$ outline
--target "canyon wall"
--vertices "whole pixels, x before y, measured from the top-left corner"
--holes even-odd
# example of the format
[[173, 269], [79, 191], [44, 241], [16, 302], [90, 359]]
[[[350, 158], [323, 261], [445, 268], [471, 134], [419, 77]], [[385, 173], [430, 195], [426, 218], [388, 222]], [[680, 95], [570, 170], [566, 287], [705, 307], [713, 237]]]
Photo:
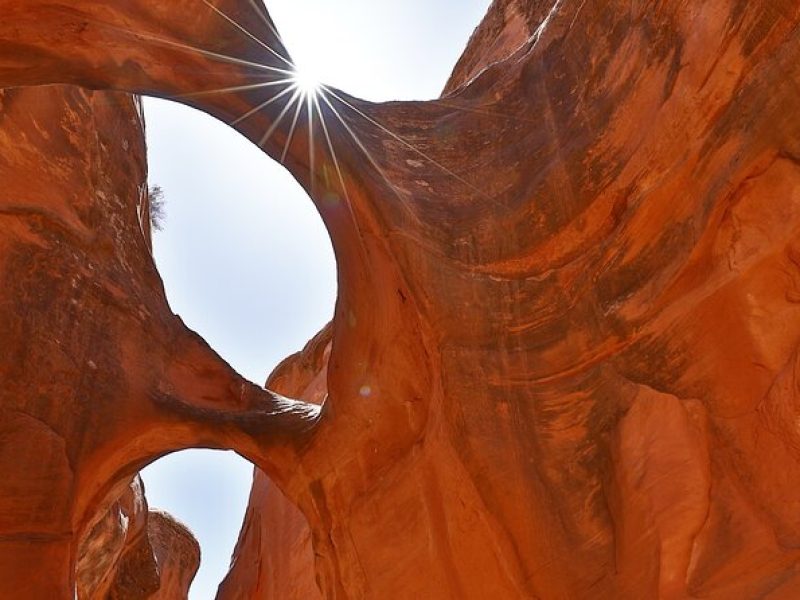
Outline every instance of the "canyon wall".
[[[0, 90], [0, 277], [3, 281], [0, 317], [0, 413], [0, 596], [11, 598], [72, 598], [77, 576], [81, 597], [136, 597], [122, 591], [126, 588], [158, 590], [165, 571], [155, 569], [152, 525], [141, 490], [130, 480], [141, 467], [169, 451], [190, 447], [236, 448], [256, 459], [264, 446], [281, 443], [281, 433], [270, 434], [272, 426], [290, 414], [306, 419], [302, 408], [243, 381], [169, 310], [150, 252], [144, 136], [140, 105], [127, 94], [86, 92], [77, 88], [52, 86]], [[123, 586], [118, 580], [119, 571], [133, 557], [138, 563]]]
[[[0, 51], [15, 58], [0, 63], [0, 85], [67, 83], [174, 97], [226, 120], [290, 170], [311, 195], [331, 235], [338, 262], [340, 288], [327, 360], [314, 345], [284, 365], [270, 384], [309, 403], [246, 385], [168, 312], [138, 225], [135, 194], [122, 204], [114, 200], [141, 172], [123, 173], [124, 160], [104, 162], [103, 133], [75, 133], [69, 123], [89, 121], [80, 98], [52, 103], [40, 117], [4, 91], [3, 121], [40, 136], [55, 149], [27, 151], [32, 133], [6, 144], [0, 174], [18, 183], [4, 191], [0, 270], [4, 278], [0, 335], [12, 352], [1, 359], [4, 449], [36, 440], [25, 469], [3, 454], [0, 580], [54, 597], [68, 597], [75, 537], [117, 483], [169, 449], [192, 446], [232, 447], [253, 460], [308, 521], [317, 583], [325, 598], [795, 598], [800, 592], [800, 444], [798, 428], [800, 169], [800, 6], [789, 0], [634, 3], [618, 0], [500, 1], [473, 38], [442, 98], [425, 102], [366, 103], [330, 87], [298, 108], [297, 130], [291, 128], [291, 79], [280, 65], [288, 57], [266, 13], [250, 2], [187, 3], [0, 0]], [[285, 578], [310, 556], [298, 525], [265, 545], [256, 505], [251, 507], [233, 570], [221, 590], [267, 595], [270, 567]], [[50, 576], [36, 579], [26, 566], [36, 562]], [[263, 487], [254, 490], [253, 502], [272, 502]], [[98, 132], [115, 131], [113, 114]], [[42, 34], [54, 22], [62, 35]]]
[[[254, 480], [242, 529], [231, 563], [231, 569], [216, 595], [219, 600], [252, 598], [293, 600], [321, 600], [322, 596], [316, 579], [312, 533], [304, 516], [262, 470], [255, 468]], [[330, 323], [299, 352], [283, 361], [273, 372], [267, 382], [267, 388], [316, 404], [323, 404], [327, 391], [327, 369], [331, 348], [332, 327]]]
[[149, 510], [142, 483], [137, 475], [106, 511], [95, 515], [94, 524], [86, 529], [77, 549], [76, 590], [78, 600], [140, 600], [146, 598], [153, 600], [187, 600], [190, 584], [200, 565], [201, 552], [198, 542], [187, 528], [165, 512]]
[[[396, 120], [382, 142], [400, 156], [372, 166], [386, 174], [386, 196], [415, 215], [388, 221], [405, 225], [395, 244], [405, 246], [406, 272], [435, 324], [444, 392], [438, 415], [403, 461], [376, 470], [363, 450], [354, 457], [356, 475], [332, 464], [310, 502], [327, 555], [317, 557], [344, 589], [327, 588], [328, 597], [579, 598], [796, 597], [797, 552], [788, 535], [798, 458], [792, 426], [797, 395], [793, 372], [799, 335], [793, 297], [798, 227], [798, 129], [797, 10], [788, 3], [763, 8], [725, 3], [630, 13], [616, 4], [497, 2], [476, 32], [439, 101], [434, 135]], [[262, 582], [297, 582], [296, 568], [308, 561], [278, 537], [269, 548], [240, 547], [231, 575], [242, 579], [255, 554], [282, 553], [289, 563], [258, 572]], [[282, 498], [255, 492], [269, 484], [258, 474], [243, 536], [260, 522], [259, 539], [268, 539], [269, 519], [286, 512]], [[451, 145], [432, 156], [430, 137], [474, 141], [460, 152]], [[219, 597], [282, 598], [287, 588], [263, 596], [223, 587]], [[463, 155], [480, 149], [483, 136], [493, 142], [477, 161]], [[470, 113], [470, 127], [453, 125], [461, 111]], [[397, 174], [402, 162], [422, 179]], [[513, 190], [498, 204], [496, 190]], [[402, 118], [420, 118], [409, 106]], [[379, 129], [362, 121], [357, 131]], [[430, 245], [432, 229], [442, 242]], [[493, 138], [506, 130], [503, 144]]]

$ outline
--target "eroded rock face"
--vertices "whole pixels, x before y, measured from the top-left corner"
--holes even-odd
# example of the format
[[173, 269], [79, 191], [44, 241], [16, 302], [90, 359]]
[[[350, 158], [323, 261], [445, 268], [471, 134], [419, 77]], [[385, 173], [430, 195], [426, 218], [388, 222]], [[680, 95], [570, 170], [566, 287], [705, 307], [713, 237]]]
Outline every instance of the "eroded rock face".
[[[18, 478], [5, 454], [0, 464], [10, 475], [0, 496], [9, 508], [1, 522], [0, 581], [26, 576], [24, 566], [37, 558], [59, 582], [68, 580], [71, 532], [114, 469], [81, 460], [101, 434], [120, 442], [114, 423], [137, 424], [154, 457], [170, 444], [230, 446], [252, 457], [306, 517], [312, 534], [318, 581], [326, 598], [669, 598], [794, 597], [798, 596], [800, 454], [796, 376], [800, 335], [797, 243], [800, 226], [800, 6], [788, 0], [635, 3], [619, 0], [562, 0], [546, 7], [534, 2], [500, 3], [509, 42], [479, 32], [442, 100], [374, 105], [327, 88], [311, 121], [302, 106], [294, 138], [281, 101], [232, 124], [285, 164], [309, 191], [330, 231], [339, 264], [340, 295], [333, 324], [325, 406], [319, 419], [270, 419], [256, 432], [251, 420], [264, 413], [247, 401], [248, 417], [211, 408], [198, 384], [212, 385], [219, 405], [237, 406], [229, 375], [196, 339], [190, 347], [165, 342], [179, 326], [162, 316], [155, 334], [136, 319], [127, 298], [156, 303], [155, 285], [130, 288], [149, 267], [139, 260], [116, 278], [97, 268], [76, 288], [108, 299], [70, 317], [70, 327], [104, 327], [63, 335], [55, 299], [73, 298], [68, 281], [87, 264], [116, 265], [139, 234], [135, 226], [109, 237], [105, 219], [77, 219], [62, 200], [81, 185], [56, 168], [62, 193], [8, 194], [8, 199], [39, 198], [34, 217], [13, 202], [0, 244], [0, 268], [14, 284], [4, 288], [0, 335], [13, 342], [0, 374], [13, 388], [2, 392], [4, 449], [35, 438], [37, 451]], [[210, 52], [275, 61], [263, 45], [279, 47], [269, 27], [203, 39], [225, 25], [218, 12], [198, 4], [190, 26], [180, 25], [187, 3], [124, 2], [78, 3], [1, 0], [0, 48], [22, 50], [0, 68], [1, 85], [61, 81], [176, 96], [194, 93], [184, 74], [203, 67], [233, 88], [253, 84], [242, 63], [176, 47], [209, 44]], [[101, 398], [65, 415], [43, 398], [74, 398], [89, 371], [83, 363], [53, 362], [61, 343], [74, 343], [67, 355], [86, 357], [84, 339], [129, 340], [111, 348], [129, 357]], [[222, 117], [241, 116], [266, 101], [251, 88], [184, 100]], [[28, 184], [43, 155], [8, 143], [1, 168]], [[182, 409], [158, 427], [161, 403], [162, 378], [181, 390]], [[256, 22], [251, 2], [224, 1], [224, 13]], [[45, 47], [39, 7], [64, 28]], [[99, 408], [121, 388], [132, 401], [112, 414]], [[43, 500], [44, 487], [76, 501], [57, 505]], [[142, 30], [135, 44], [107, 24]], [[49, 135], [57, 141], [68, 133], [69, 117]], [[68, 173], [117, 172], [92, 164]], [[282, 406], [277, 398], [253, 389], [251, 397]], [[316, 414], [304, 403], [295, 412]]]
[[107, 510], [96, 515], [96, 522], [85, 534], [78, 548], [77, 573], [77, 600], [186, 600], [189, 588], [200, 564], [200, 547], [193, 535], [186, 527], [164, 512], [149, 510], [141, 480], [137, 475], [119, 496], [112, 494], [113, 500]]
[[[95, 516], [96, 522], [88, 527], [78, 547], [77, 557], [77, 595], [80, 600], [101, 600], [108, 597], [123, 563], [139, 544], [140, 540], [147, 537], [148, 506], [141, 479], [137, 476], [126, 486], [121, 494], [113, 493], [114, 499], [106, 511], [98, 511]], [[158, 583], [155, 562], [151, 560], [153, 576], [149, 579]]]
[[[250, 598], [290, 600], [321, 600], [322, 596], [317, 582], [312, 535], [305, 517], [262, 470], [256, 469], [247, 511], [228, 575], [219, 588], [217, 600], [230, 600]], [[277, 367], [267, 382], [267, 387], [280, 393], [316, 404], [322, 404], [327, 393], [327, 369], [331, 348], [332, 325], [328, 325], [300, 352], [288, 358]]]
[[471, 37], [464, 52], [457, 63], [443, 92], [445, 96], [471, 81], [490, 65], [505, 60], [515, 51], [523, 47], [530, 38], [543, 24], [554, 4], [545, 0], [495, 0], [481, 23]]
[[152, 600], [185, 600], [188, 596], [190, 585], [200, 565], [201, 557], [200, 546], [188, 528], [168, 514], [160, 511], [150, 511], [147, 530], [149, 542], [154, 552], [159, 571], [159, 589], [152, 595], [148, 597]]
[[[721, 2], [691, 8], [663, 5], [658, 14], [592, 1], [559, 4], [535, 21], [536, 3], [498, 2], [474, 37], [442, 100], [422, 109], [383, 107], [370, 115], [454, 173], [447, 174], [394, 138], [368, 148], [395, 187], [376, 203], [383, 219], [415, 230], [392, 243], [418, 301], [436, 331], [429, 361], [442, 377], [426, 396], [432, 411], [420, 441], [392, 465], [369, 456], [385, 442], [376, 436], [348, 458], [328, 459], [311, 491], [312, 529], [333, 539], [318, 542], [319, 564], [333, 571], [327, 597], [528, 598], [756, 597], [791, 598], [800, 593], [790, 514], [797, 499], [794, 380], [798, 314], [793, 302], [799, 188], [797, 99], [791, 91], [798, 80], [797, 8], [786, 2], [774, 11]], [[463, 86], [505, 51], [510, 58]], [[280, 502], [261, 498], [263, 514], [280, 510]], [[362, 398], [378, 415], [384, 405]], [[410, 379], [421, 374], [404, 366]]]
[[[0, 277], [3, 281], [0, 317], [0, 412], [0, 596], [26, 598], [72, 598], [80, 542], [98, 523], [98, 515], [105, 515], [111, 499], [140, 467], [170, 450], [196, 446], [238, 449], [256, 459], [267, 446], [286, 444], [284, 418], [306, 429], [308, 412], [300, 405], [285, 401], [242, 380], [169, 310], [148, 248], [145, 150], [140, 107], [128, 94], [84, 92], [75, 87], [13, 88], [0, 91]], [[105, 562], [114, 562], [128, 542], [117, 527], [121, 513], [111, 510], [105, 559], [84, 568], [89, 587], [106, 582]], [[137, 520], [137, 511], [132, 508], [126, 518]]]

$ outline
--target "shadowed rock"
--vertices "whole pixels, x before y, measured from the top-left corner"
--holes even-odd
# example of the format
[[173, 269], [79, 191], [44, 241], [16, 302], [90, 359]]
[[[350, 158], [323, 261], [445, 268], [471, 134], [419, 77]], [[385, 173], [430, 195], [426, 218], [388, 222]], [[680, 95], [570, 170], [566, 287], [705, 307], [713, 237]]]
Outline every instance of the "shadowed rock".
[[[2, 282], [0, 377], [0, 472], [0, 597], [72, 598], [74, 561], [79, 541], [98, 521], [138, 469], [165, 453], [190, 447], [233, 448], [268, 470], [267, 449], [280, 446], [288, 453], [307, 436], [317, 419], [318, 407], [281, 398], [242, 379], [170, 311], [149, 250], [144, 139], [139, 104], [126, 94], [88, 93], [72, 87], [13, 88], [0, 91], [0, 216], [0, 275]], [[97, 583], [105, 577], [100, 573], [89, 578]]]
[[[117, 173], [96, 153], [83, 169], [57, 170], [31, 217], [31, 192], [5, 192], [13, 204], [0, 249], [5, 280], [0, 332], [13, 350], [0, 369], [5, 385], [3, 434], [17, 448], [21, 430], [37, 449], [20, 484], [33, 499], [46, 488], [75, 499], [73, 508], [42, 502], [24, 531], [3, 520], [0, 581], [39, 558], [58, 582], [69, 581], [71, 535], [109, 479], [177, 445], [231, 447], [254, 459], [309, 520], [320, 586], [326, 598], [570, 598], [795, 597], [798, 593], [800, 456], [797, 417], [800, 112], [800, 8], [789, 0], [635, 3], [612, 0], [562, 0], [544, 8], [539, 2], [498, 2], [439, 101], [369, 104], [326, 89], [309, 138], [305, 111], [292, 140], [280, 101], [234, 125], [256, 143], [277, 123], [263, 148], [286, 165], [310, 193], [331, 234], [339, 266], [340, 293], [332, 329], [325, 408], [311, 438], [281, 433], [285, 427], [306, 431], [305, 419], [259, 419], [257, 406], [284, 406], [275, 397], [252, 386], [241, 401], [233, 373], [164, 310], [152, 263], [129, 259], [131, 243], [145, 246], [134, 219], [114, 230], [94, 192], [83, 221], [66, 208], [79, 173]], [[1, 1], [2, 85], [67, 82], [175, 97], [232, 122], [265, 100], [252, 90], [196, 97], [200, 76], [213, 88], [251, 85], [250, 66], [209, 55], [208, 51], [278, 68], [282, 61], [202, 3]], [[276, 37], [248, 1], [216, 5], [284, 57]], [[7, 173], [35, 190], [34, 166], [61, 164], [36, 152], [3, 152]], [[71, 154], [91, 146], [50, 109], [53, 139], [77, 140]], [[102, 183], [107, 198], [142, 182], [140, 175]], [[86, 361], [88, 339], [105, 350], [98, 378]], [[55, 409], [52, 398], [85, 399], [87, 389], [99, 396], [76, 409]], [[59, 303], [80, 293], [97, 304], [66, 314]], [[47, 554], [31, 541], [47, 538]], [[75, 336], [56, 336], [68, 323]]]

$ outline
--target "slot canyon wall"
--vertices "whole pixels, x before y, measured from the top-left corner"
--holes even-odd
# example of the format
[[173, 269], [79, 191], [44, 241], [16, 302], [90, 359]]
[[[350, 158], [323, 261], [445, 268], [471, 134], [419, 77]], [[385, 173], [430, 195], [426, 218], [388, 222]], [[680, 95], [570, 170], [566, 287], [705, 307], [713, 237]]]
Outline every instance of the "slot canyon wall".
[[[299, 108], [298, 131], [290, 131], [291, 95], [266, 103], [292, 83], [287, 54], [265, 10], [247, 0], [108, 1], [0, 0], [0, 87], [70, 84], [116, 92], [90, 92], [68, 87], [6, 89], [0, 97], [0, 277], [0, 381], [0, 596], [70, 599], [75, 582], [96, 590], [133, 572], [144, 587], [153, 556], [179, 565], [158, 575], [177, 598], [193, 566], [190, 540], [173, 552], [158, 546], [157, 519], [147, 514], [134, 475], [146, 462], [180, 447], [234, 448], [259, 466], [248, 512], [222, 598], [748, 598], [791, 599], [800, 595], [800, 385], [800, 5], [790, 0], [739, 1], [498, 0], [474, 35], [441, 98], [425, 102], [367, 103], [328, 87]], [[135, 101], [125, 93], [160, 95], [188, 103], [229, 123], [289, 169], [309, 193], [330, 232], [339, 267], [339, 296], [333, 323], [274, 372], [265, 390], [245, 383], [170, 312], [148, 250], [143, 139]], [[123, 512], [131, 534], [112, 530]]]
[[0, 275], [3, 283], [0, 316], [0, 472], [0, 597], [41, 599], [72, 598], [76, 583], [82, 598], [111, 598], [182, 597], [199, 563], [199, 550], [189, 532], [163, 515], [149, 513], [135, 473], [148, 462], [168, 452], [194, 446], [236, 449], [265, 466], [259, 454], [316, 414], [243, 381], [169, 310], [150, 252], [143, 123], [139, 103], [128, 94], [88, 92], [75, 87], [51, 86], [0, 90]]

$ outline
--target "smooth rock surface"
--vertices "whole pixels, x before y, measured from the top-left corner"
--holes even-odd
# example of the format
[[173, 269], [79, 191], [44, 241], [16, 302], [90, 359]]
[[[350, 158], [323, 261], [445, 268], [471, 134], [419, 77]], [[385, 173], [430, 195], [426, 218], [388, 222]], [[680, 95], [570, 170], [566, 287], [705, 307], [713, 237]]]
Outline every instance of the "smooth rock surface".
[[[252, 406], [281, 400], [257, 389], [249, 390], [246, 420], [236, 410], [235, 377], [194, 337], [190, 343], [162, 306], [152, 266], [138, 258], [145, 244], [130, 211], [115, 213], [112, 190], [132, 189], [117, 165], [99, 151], [85, 158], [94, 136], [72, 130], [89, 112], [65, 113], [63, 99], [37, 115], [13, 106], [19, 92], [4, 93], [0, 177], [17, 183], [0, 192], [9, 227], [0, 230], [0, 272], [4, 278], [0, 332], [12, 352], [0, 358], [2, 422], [0, 453], [0, 585], [41, 585], [42, 597], [69, 597], [70, 545], [107, 481], [174, 446], [205, 444], [236, 449], [255, 461], [307, 519], [314, 548], [316, 576], [325, 598], [796, 598], [800, 592], [800, 458], [797, 369], [800, 344], [800, 99], [800, 6], [792, 0], [635, 3], [619, 0], [561, 0], [552, 4], [503, 2], [485, 31], [510, 26], [504, 35], [477, 34], [442, 100], [369, 104], [327, 88], [319, 103], [327, 128], [301, 110], [295, 137], [278, 101], [236, 127], [286, 165], [310, 193], [328, 227], [338, 259], [340, 284], [321, 416], [304, 402], [284, 420]], [[142, 0], [103, 3], [0, 0], [0, 52], [15, 59], [1, 63], [0, 85], [67, 82], [180, 97], [198, 91], [186, 74], [201, 68], [232, 87], [252, 83], [241, 63], [176, 49], [179, 43], [266, 61], [277, 59], [252, 37], [277, 47], [277, 35], [256, 23], [251, 2], [227, 0], [218, 5], [259, 30], [213, 37], [224, 24], [216, 11]], [[265, 100], [250, 90], [183, 100], [231, 121]], [[165, 380], [186, 409], [161, 412]], [[97, 20], [145, 33], [134, 38], [94, 27]], [[35, 581], [25, 565], [35, 564], [51, 576]], [[62, 308], [72, 299], [95, 303], [67, 313]], [[248, 587], [251, 575], [235, 571], [229, 580]], [[263, 427], [252, 429], [253, 412], [264, 416]], [[149, 44], [156, 29], [169, 40]], [[116, 131], [113, 116], [98, 131]]]
[[[321, 600], [322, 596], [316, 579], [312, 533], [304, 516], [262, 470], [256, 468], [247, 511], [231, 564], [231, 569], [216, 595], [219, 600], [232, 600], [248, 598], [295, 600]], [[286, 359], [274, 371], [267, 382], [269, 389], [316, 404], [322, 404], [327, 393], [327, 368], [331, 347], [332, 326], [328, 325], [300, 352]]]
[[[289, 445], [288, 434], [307, 430], [316, 410], [279, 398], [243, 380], [170, 312], [150, 254], [144, 138], [139, 104], [127, 94], [83, 92], [77, 88], [45, 87], [0, 90], [0, 273], [3, 283], [0, 316], [0, 413], [0, 598], [72, 598], [80, 543], [105, 515], [111, 519], [104, 544], [107, 555], [93, 565], [83, 565], [88, 589], [107, 583], [106, 563], [113, 564], [128, 542], [116, 522], [124, 515], [109, 508], [140, 467], [169, 451], [191, 447], [234, 448], [269, 468], [262, 452], [271, 445]], [[141, 529], [137, 510], [129, 509], [128, 525]], [[153, 558], [149, 544], [144, 544], [143, 565]]]

